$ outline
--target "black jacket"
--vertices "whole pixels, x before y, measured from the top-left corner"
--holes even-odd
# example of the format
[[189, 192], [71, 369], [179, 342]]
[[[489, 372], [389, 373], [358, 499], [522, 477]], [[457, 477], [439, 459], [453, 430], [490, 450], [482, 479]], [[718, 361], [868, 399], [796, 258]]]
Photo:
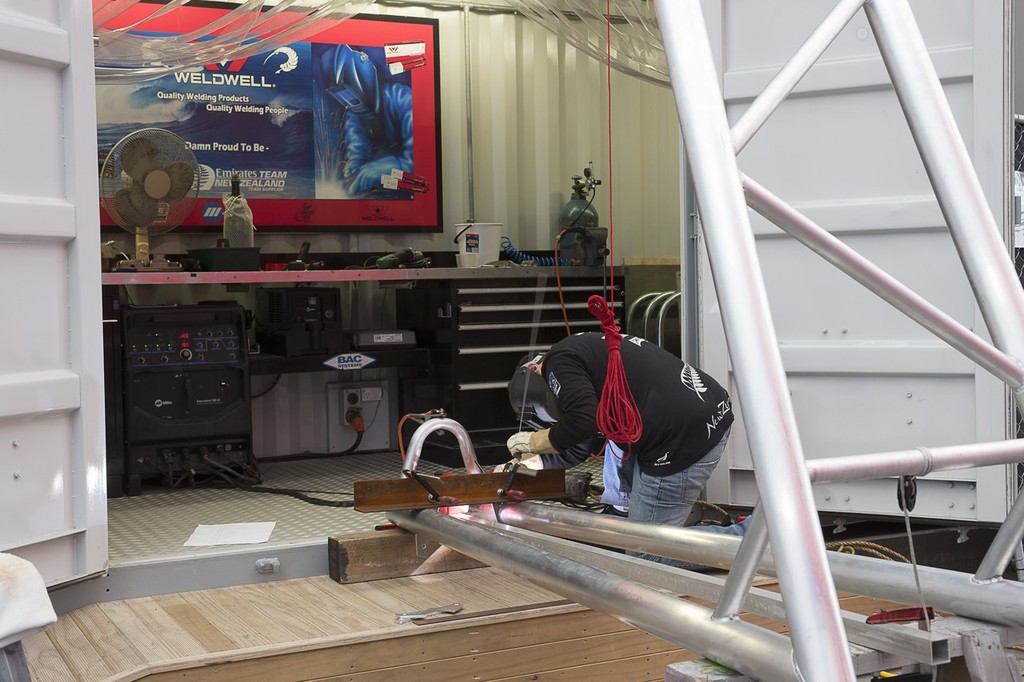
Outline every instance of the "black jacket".
[[[662, 348], [639, 337], [625, 335], [621, 344], [621, 357], [627, 381], [642, 420], [642, 434], [638, 441], [630, 445], [618, 443], [623, 451], [637, 457], [642, 471], [655, 476], [673, 475], [699, 461], [716, 445], [734, 421], [728, 392], [711, 376], [681, 360]], [[571, 465], [582, 460], [598, 432], [596, 421], [598, 405], [607, 374], [608, 350], [604, 335], [598, 332], [586, 332], [567, 337], [553, 345], [542, 361], [542, 375], [557, 398], [562, 417], [549, 431], [550, 442], [565, 456], [545, 460], [545, 466]]]

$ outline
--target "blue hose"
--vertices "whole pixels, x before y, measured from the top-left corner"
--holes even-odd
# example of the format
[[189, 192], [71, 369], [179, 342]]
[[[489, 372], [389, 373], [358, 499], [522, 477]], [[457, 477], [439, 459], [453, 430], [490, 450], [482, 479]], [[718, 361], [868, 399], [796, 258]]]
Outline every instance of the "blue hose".
[[[555, 258], [548, 256], [533, 256], [522, 252], [515, 248], [511, 241], [506, 235], [501, 238], [501, 247], [505, 254], [516, 264], [520, 264], [524, 261], [532, 261], [539, 266], [555, 266]], [[571, 260], [560, 256], [557, 263], [562, 266], [567, 266], [571, 264]]]

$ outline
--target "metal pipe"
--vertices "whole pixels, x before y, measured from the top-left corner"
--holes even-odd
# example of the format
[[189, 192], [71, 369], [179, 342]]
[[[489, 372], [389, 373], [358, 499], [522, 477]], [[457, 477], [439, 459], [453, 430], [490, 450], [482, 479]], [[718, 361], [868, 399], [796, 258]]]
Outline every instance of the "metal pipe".
[[1012, 463], [1024, 460], [1024, 440], [1013, 440], [929, 448], [921, 447], [908, 450], [815, 459], [807, 463], [811, 483], [820, 484], [874, 479], [890, 476], [912, 475], [923, 476], [936, 471], [955, 470]]
[[[642, 524], [603, 515], [526, 502], [501, 508], [500, 519], [503, 523], [559, 537], [673, 558], [728, 570], [742, 543], [739, 537], [666, 525]], [[918, 565], [916, 570], [926, 602], [937, 610], [951, 612], [961, 616], [1013, 626], [1024, 626], [1024, 584], [1002, 580], [978, 583], [970, 574]], [[827, 552], [827, 561], [836, 585], [844, 591], [915, 605], [920, 603], [914, 565], [836, 552]], [[768, 552], [757, 567], [760, 573], [782, 578], [783, 567], [776, 556]], [[790, 601], [783, 592], [791, 627], [795, 619]], [[784, 536], [777, 544], [787, 555], [792, 550]]]
[[671, 296], [666, 299], [661, 305], [659, 310], [656, 329], [656, 342], [659, 347], [664, 347], [663, 343], [664, 339], [663, 331], [665, 318], [670, 307], [674, 303], [679, 303], [681, 299], [681, 292], [674, 292]]
[[675, 0], [656, 4], [686, 155], [692, 169], [695, 191], [700, 208], [709, 262], [713, 273], [740, 404], [759, 408], [746, 410], [744, 418], [761, 499], [770, 535], [787, 550], [779, 559], [780, 586], [789, 612], [794, 647], [801, 672], [809, 679], [853, 682], [855, 676], [828, 566], [802, 450], [741, 183], [715, 65], [699, 0]]
[[496, 534], [476, 523], [456, 519], [432, 510], [423, 510], [418, 512], [394, 511], [388, 513], [388, 519], [407, 530], [423, 535], [469, 556], [520, 576], [584, 605], [589, 606], [678, 646], [701, 653], [708, 658], [739, 672], [767, 681], [790, 682], [801, 679], [794, 667], [791, 644], [785, 636], [740, 620], [712, 621], [707, 609], [652, 588], [627, 580], [607, 571], [595, 568]]
[[737, 617], [741, 609], [745, 596], [753, 584], [757, 567], [768, 546], [768, 531], [759, 507], [754, 510], [727, 579], [723, 593], [714, 610], [713, 618], [730, 618]]
[[[629, 556], [609, 550], [502, 524], [495, 524], [494, 514], [489, 509], [479, 508], [468, 516], [475, 521], [491, 525], [493, 532], [511, 537], [543, 551], [552, 552], [587, 565], [614, 573], [626, 579], [709, 602], [728, 600], [729, 582], [737, 571], [736, 562], [726, 579]], [[866, 625], [864, 615], [843, 611], [842, 617], [851, 642], [885, 653], [929, 665], [947, 663], [950, 659], [949, 637], [893, 624]], [[750, 588], [742, 596], [742, 609], [746, 612], [766, 617], [779, 622], [785, 622], [786, 615], [781, 595], [776, 592], [759, 588]], [[882, 668], [895, 667], [901, 663], [882, 661]]]
[[961, 352], [1015, 390], [1020, 390], [1024, 382], [1024, 368], [1018, 360], [1002, 352], [909, 288], [750, 178], [744, 175], [743, 180], [747, 203], [754, 210], [782, 229], [837, 268], [947, 343]]
[[[969, 154], [963, 141], [909, 4], [907, 0], [866, 3], [865, 11], [880, 51], [941, 209], [977, 300], [978, 305], [996, 346], [1013, 357], [1024, 358], [1024, 293], [997, 223], [989, 207]], [[1024, 411], [1024, 386], [1012, 387], [1018, 409]]]
[[[626, 311], [623, 326], [627, 333], [634, 334], [636, 333], [630, 328], [632, 317], [639, 304], [653, 297], [660, 295], [665, 292], [649, 292], [640, 296], [629, 305]], [[643, 337], [645, 336], [645, 332], [637, 335]]]
[[415, 471], [420, 457], [422, 448], [427, 436], [436, 431], [447, 431], [453, 434], [458, 442], [467, 473], [483, 473], [479, 465], [473, 444], [465, 428], [455, 420], [448, 418], [434, 418], [426, 421], [417, 428], [410, 440], [403, 465], [403, 478], [408, 477], [404, 472], [409, 471]]
[[732, 139], [736, 152], [741, 151], [753, 136], [820, 57], [864, 3], [866, 0], [841, 0], [823, 20], [797, 51], [748, 107], [732, 127]]
[[1018, 495], [1012, 506], [1008, 515], [1001, 525], [974, 575], [975, 580], [982, 581], [990, 581], [1000, 578], [1019, 547], [1024, 536], [1024, 497]]
[[648, 304], [645, 308], [642, 319], [643, 323], [641, 333], [637, 335], [648, 340], [647, 334], [650, 318], [654, 308], [667, 299], [671, 298], [676, 293], [671, 291], [659, 292]]

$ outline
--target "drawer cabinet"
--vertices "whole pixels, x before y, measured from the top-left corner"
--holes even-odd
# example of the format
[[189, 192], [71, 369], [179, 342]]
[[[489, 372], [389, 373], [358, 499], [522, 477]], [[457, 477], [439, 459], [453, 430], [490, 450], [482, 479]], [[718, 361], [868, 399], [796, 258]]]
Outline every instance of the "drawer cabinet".
[[[599, 321], [587, 310], [587, 299], [596, 294], [611, 299], [610, 279], [592, 268], [562, 268], [560, 285], [551, 268], [537, 268], [546, 271], [513, 277], [488, 277], [485, 270], [475, 279], [420, 282], [413, 289], [397, 291], [396, 310], [399, 327], [415, 329], [419, 343], [444, 352], [431, 353], [434, 358], [446, 358], [446, 364], [433, 367], [426, 386], [411, 381], [404, 392], [404, 410], [414, 412], [440, 407], [467, 429], [482, 461], [506, 459], [505, 439], [519, 428], [508, 400], [507, 384], [518, 362], [526, 355], [547, 349], [569, 333], [600, 330]], [[622, 320], [623, 285], [616, 276], [614, 302], [617, 320]], [[571, 271], [586, 270], [586, 274]]]

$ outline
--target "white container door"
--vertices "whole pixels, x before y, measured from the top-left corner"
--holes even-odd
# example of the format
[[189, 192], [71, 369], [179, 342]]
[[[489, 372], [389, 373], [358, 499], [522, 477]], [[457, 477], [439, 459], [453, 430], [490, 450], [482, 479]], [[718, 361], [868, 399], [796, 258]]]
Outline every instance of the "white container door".
[[[1003, 384], [752, 211], [757, 247], [806, 458], [817, 458], [999, 440], [1010, 437], [1007, 393]], [[740, 170], [961, 323], [987, 337], [985, 326], [863, 11], [859, 11], [791, 95], [738, 156]], [[923, 0], [911, 6], [997, 222], [1004, 230], [1008, 220], [1009, 136], [1007, 21], [1005, 3], [962, 0]], [[734, 122], [836, 3], [817, 0], [731, 0], [704, 4], [713, 46], [717, 49], [729, 119]], [[1002, 522], [1013, 496], [1017, 477], [1010, 466], [935, 473], [919, 480], [915, 517], [954, 521]], [[814, 499], [819, 510], [837, 515], [899, 515], [895, 479], [816, 486]], [[741, 425], [734, 431], [731, 452], [710, 483], [709, 500], [751, 506], [758, 499], [747, 439]], [[704, 328], [703, 364], [715, 377], [732, 379], [711, 277], [705, 266], [702, 307]], [[758, 406], [740, 405], [738, 414]]]
[[51, 586], [105, 571], [107, 553], [100, 275], [100, 252], [91, 4], [80, 0], [0, 0], [0, 92], [5, 93], [0, 141], [4, 153], [0, 168], [0, 306], [3, 328], [0, 332], [0, 533], [0, 551], [13, 553], [33, 562]]

